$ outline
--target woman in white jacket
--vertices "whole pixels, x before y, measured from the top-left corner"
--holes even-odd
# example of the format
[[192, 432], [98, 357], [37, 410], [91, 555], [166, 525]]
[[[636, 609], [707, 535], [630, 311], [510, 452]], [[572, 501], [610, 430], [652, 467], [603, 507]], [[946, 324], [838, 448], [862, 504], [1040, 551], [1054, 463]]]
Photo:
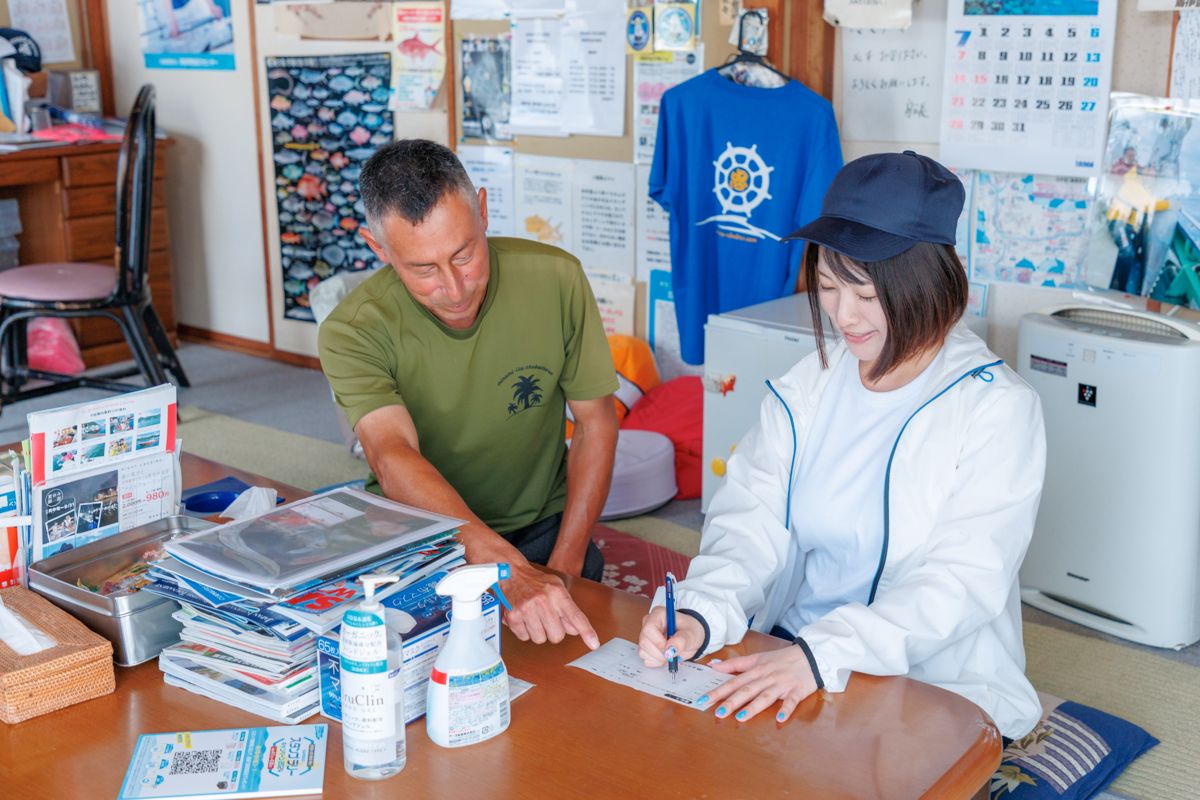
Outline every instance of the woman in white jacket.
[[[854, 673], [904, 675], [954, 691], [981, 706], [1009, 739], [1026, 734], [1041, 716], [1036, 694], [1025, 676], [1017, 574], [1032, 534], [1044, 473], [1046, 443], [1038, 395], [959, 322], [967, 300], [966, 275], [952, 247], [965, 192], [957, 178], [934, 160], [908, 152], [866, 156], [850, 163], [833, 179], [819, 218], [792, 235], [810, 242], [803, 264], [817, 328], [817, 351], [769, 386], [757, 426], [740, 442], [728, 465], [727, 478], [710, 505], [699, 553], [675, 591], [679, 615], [676, 635], [667, 641], [661, 590], [643, 626], [638, 649], [646, 665], [661, 666], [670, 653], [692, 659], [741, 640], [749, 627], [794, 641], [796, 646], [723, 661], [715, 668], [737, 675], [713, 693], [719, 717], [750, 718], [778, 702], [777, 721], [786, 721], [799, 702], [818, 689], [840, 693]], [[819, 309], [833, 322], [843, 340], [826, 354], [820, 329]]]

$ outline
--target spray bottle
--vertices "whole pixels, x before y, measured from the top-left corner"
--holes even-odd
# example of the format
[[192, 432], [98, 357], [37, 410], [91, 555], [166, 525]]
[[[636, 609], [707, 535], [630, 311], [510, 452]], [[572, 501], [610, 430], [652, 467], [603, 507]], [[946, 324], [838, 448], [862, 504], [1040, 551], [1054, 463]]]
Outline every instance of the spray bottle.
[[450, 632], [438, 655], [428, 684], [426, 720], [428, 735], [433, 742], [444, 747], [458, 747], [482, 742], [506, 730], [511, 719], [507, 670], [497, 650], [484, 639], [481, 596], [487, 589], [510, 575], [509, 565], [501, 563], [464, 566], [454, 570], [439, 582], [436, 588], [438, 594], [452, 597]]
[[365, 598], [357, 608], [351, 608], [343, 615], [339, 655], [342, 686], [342, 711], [344, 767], [352, 777], [370, 780], [382, 779], [398, 773], [406, 765], [406, 746], [402, 694], [398, 686], [401, 664], [401, 648], [398, 636], [388, 631], [383, 606], [374, 598], [376, 587], [397, 581], [397, 575], [366, 574], [359, 578], [364, 588]]

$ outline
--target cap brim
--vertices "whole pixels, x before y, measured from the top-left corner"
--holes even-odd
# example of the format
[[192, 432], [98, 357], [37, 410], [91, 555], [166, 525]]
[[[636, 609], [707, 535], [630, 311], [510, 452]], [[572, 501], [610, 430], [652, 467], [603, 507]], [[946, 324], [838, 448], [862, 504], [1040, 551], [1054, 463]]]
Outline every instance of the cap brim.
[[850, 220], [835, 217], [823, 216], [784, 237], [784, 241], [802, 239], [829, 248], [858, 261], [871, 262], [883, 260], [900, 254], [917, 244], [920, 240], [890, 233]]

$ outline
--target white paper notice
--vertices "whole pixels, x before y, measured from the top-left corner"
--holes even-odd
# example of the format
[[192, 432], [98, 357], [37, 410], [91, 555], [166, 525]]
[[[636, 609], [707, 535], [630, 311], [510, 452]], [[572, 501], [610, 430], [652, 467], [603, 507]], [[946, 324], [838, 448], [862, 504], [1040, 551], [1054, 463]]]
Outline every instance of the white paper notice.
[[945, 0], [921, 0], [911, 26], [905, 30], [867, 29], [842, 29], [842, 104], [841, 133], [844, 140], [887, 142], [934, 142], [938, 141], [943, 81], [945, 38]]
[[665, 666], [657, 668], [645, 667], [637, 653], [637, 644], [623, 639], [615, 638], [567, 665], [588, 671], [605, 679], [686, 706], [703, 710], [709, 708], [714, 702], [699, 704], [699, 700], [735, 676], [719, 672], [706, 665], [688, 661], [682, 661], [674, 679]]
[[913, 0], [825, 0], [823, 16], [829, 24], [846, 28], [907, 28], [913, 16]]
[[591, 0], [586, 12], [570, 13], [565, 17], [562, 38], [565, 77], [562, 120], [563, 128], [570, 133], [618, 137], [624, 135], [625, 83], [624, 0]]
[[11, 26], [29, 34], [39, 45], [43, 64], [51, 64], [74, 61], [76, 57], [72, 35], [72, 30], [65, 0], [9, 0], [8, 4]]
[[517, 236], [515, 220], [513, 173], [513, 152], [511, 148], [461, 145], [458, 149], [458, 155], [475, 187], [486, 189], [488, 217], [488, 234], [495, 236]]
[[612, 273], [603, 273], [585, 272], [590, 285], [600, 313], [601, 322], [606, 335], [634, 335], [635, 302], [636, 288], [628, 276]]
[[616, 162], [581, 159], [575, 161], [572, 194], [574, 242], [572, 250], [586, 269], [614, 272], [631, 277], [635, 271], [635, 218], [634, 169], [632, 164]]
[[392, 84], [395, 111], [427, 110], [432, 104], [444, 78], [446, 62], [444, 35], [443, 3], [436, 1], [396, 2], [392, 4], [393, 24]]
[[457, 20], [466, 19], [505, 19], [510, 11], [508, 0], [450, 0], [450, 11], [451, 19]]
[[1200, 12], [1186, 12], [1180, 14], [1175, 33], [1171, 69], [1170, 96], [1176, 98], [1200, 98]]
[[573, 247], [574, 238], [571, 223], [572, 219], [571, 206], [572, 161], [568, 159], [517, 154], [514, 160], [514, 178], [516, 221], [516, 235], [565, 248]]
[[512, 103], [511, 122], [513, 130], [538, 135], [564, 135], [562, 108], [564, 87], [562, 55], [562, 20], [547, 18], [532, 18], [512, 21]]
[[648, 186], [650, 167], [645, 164], [637, 164], [635, 171], [635, 177], [637, 189], [636, 211], [636, 281], [648, 281], [652, 270], [662, 270], [667, 272], [671, 271], [669, 227], [669, 214], [656, 202], [649, 197]]
[[703, 45], [699, 43], [693, 52], [662, 52], [638, 55], [633, 58], [633, 80], [634, 104], [633, 109], [634, 161], [639, 164], [652, 162], [656, 138], [661, 97], [666, 90], [703, 72]]

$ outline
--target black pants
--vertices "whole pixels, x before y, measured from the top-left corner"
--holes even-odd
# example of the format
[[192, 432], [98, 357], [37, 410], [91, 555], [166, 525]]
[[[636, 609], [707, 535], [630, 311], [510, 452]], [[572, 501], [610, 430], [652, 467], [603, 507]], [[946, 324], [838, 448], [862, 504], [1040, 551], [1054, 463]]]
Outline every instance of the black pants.
[[[515, 546], [531, 563], [546, 565], [556, 543], [563, 515], [558, 513], [522, 528], [504, 535], [505, 539]], [[582, 572], [583, 577], [600, 583], [603, 576], [604, 559], [594, 541], [589, 540]]]

